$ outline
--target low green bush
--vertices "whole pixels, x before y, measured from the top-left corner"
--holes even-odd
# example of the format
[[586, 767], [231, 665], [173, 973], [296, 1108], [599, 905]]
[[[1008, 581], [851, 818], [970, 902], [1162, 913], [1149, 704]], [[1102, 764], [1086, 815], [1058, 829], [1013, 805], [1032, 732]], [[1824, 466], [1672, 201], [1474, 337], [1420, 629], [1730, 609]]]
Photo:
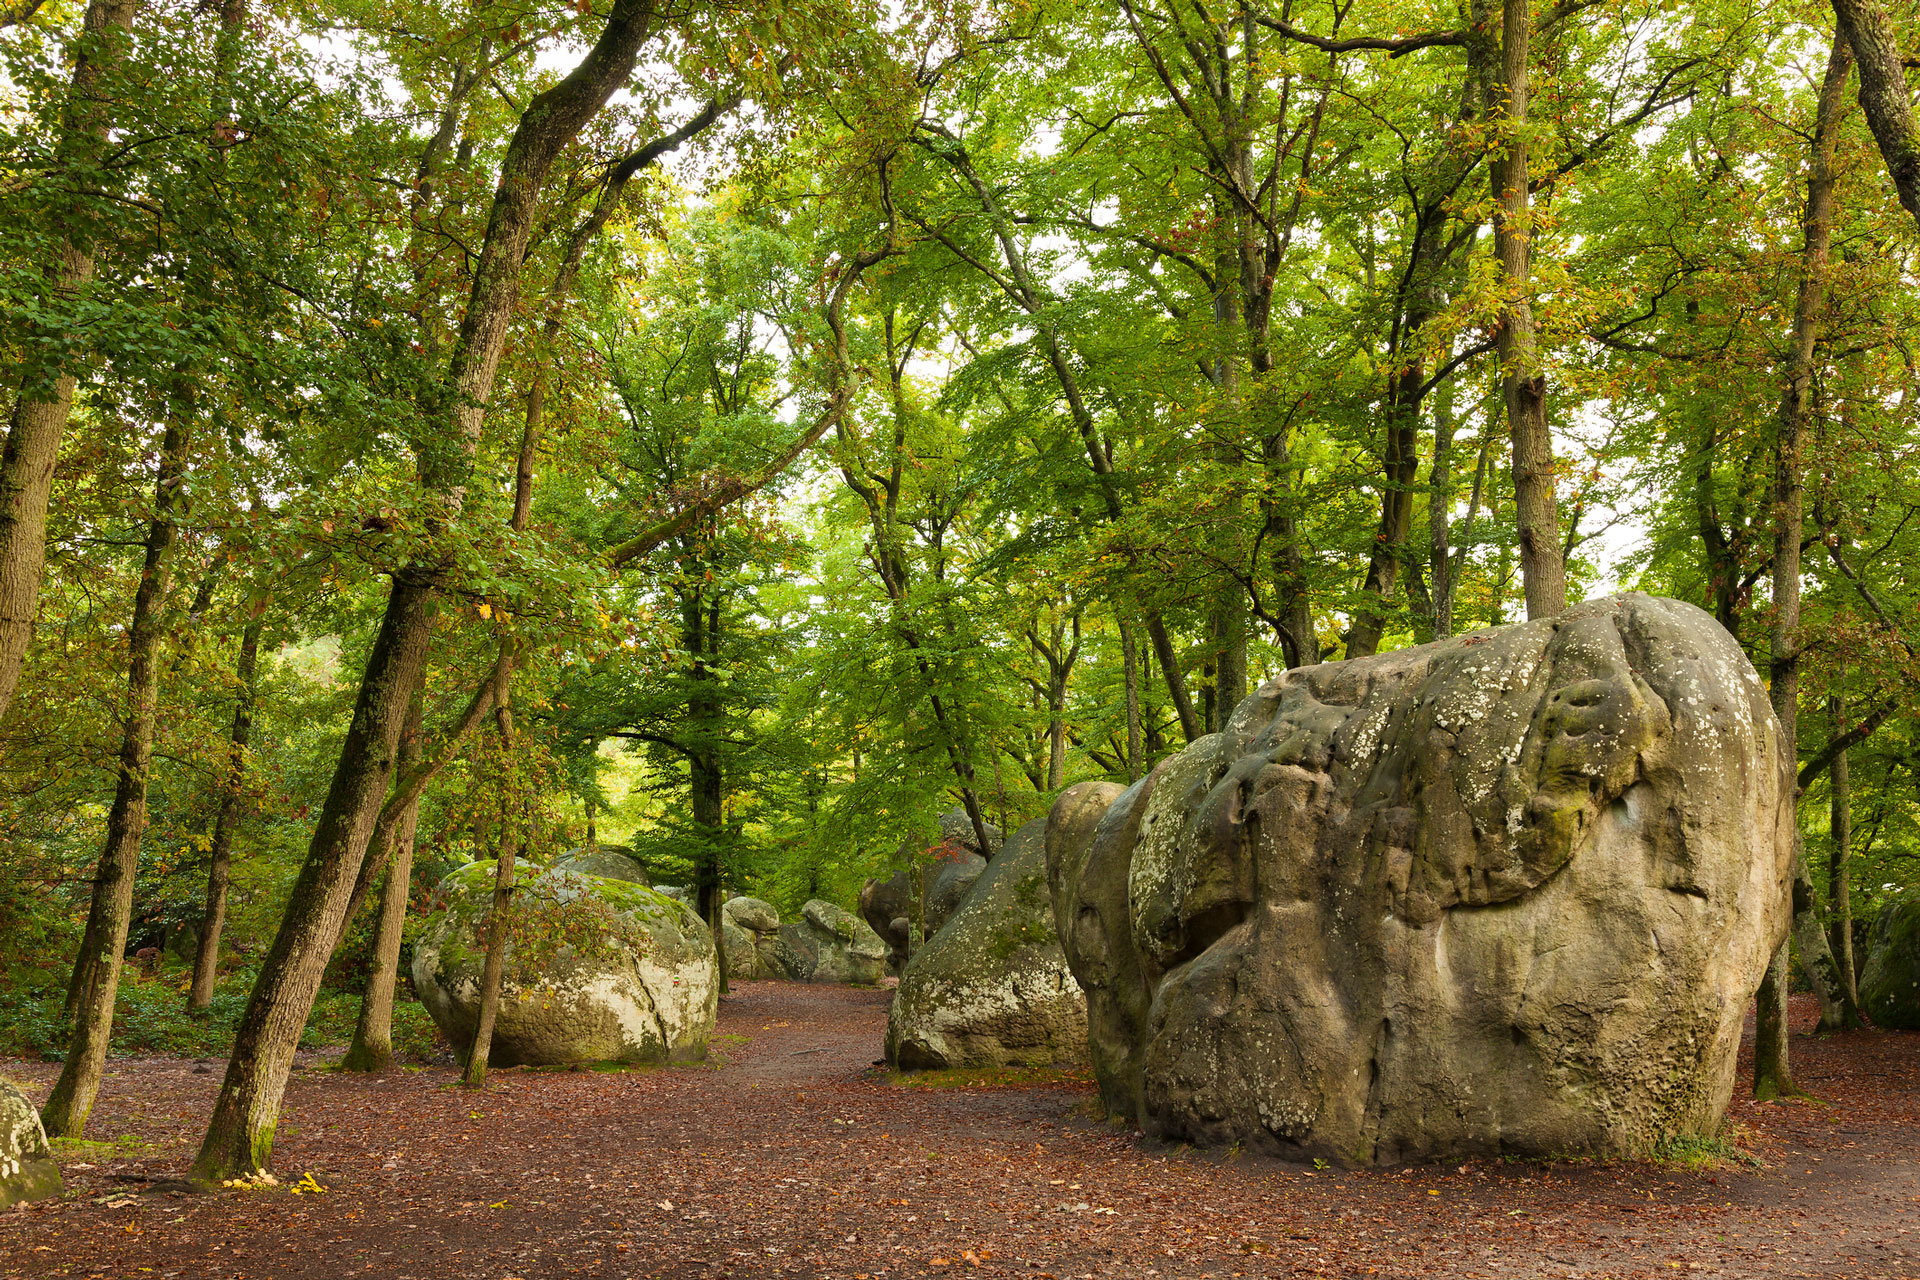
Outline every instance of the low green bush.
[[[257, 972], [244, 968], [221, 976], [205, 1015], [189, 1015], [185, 1005], [190, 973], [183, 967], [167, 967], [151, 974], [129, 964], [119, 986], [111, 1051], [116, 1056], [155, 1053], [195, 1057], [225, 1057]], [[0, 1055], [57, 1060], [63, 1058], [70, 1031], [61, 1014], [64, 991], [43, 987], [0, 989]], [[360, 1006], [358, 995], [323, 989], [315, 1003], [299, 1045], [304, 1049], [344, 1048], [351, 1038]], [[428, 1060], [445, 1050], [436, 1027], [417, 1001], [396, 1001], [392, 1030], [395, 1055], [403, 1059]]]

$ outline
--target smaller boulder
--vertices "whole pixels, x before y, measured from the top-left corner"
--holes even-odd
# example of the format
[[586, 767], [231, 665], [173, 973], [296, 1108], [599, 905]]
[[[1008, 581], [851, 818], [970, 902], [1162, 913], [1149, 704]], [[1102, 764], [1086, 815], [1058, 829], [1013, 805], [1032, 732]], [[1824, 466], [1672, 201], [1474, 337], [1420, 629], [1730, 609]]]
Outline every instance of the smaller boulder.
[[806, 981], [824, 983], [848, 983], [870, 985], [878, 982], [885, 972], [886, 947], [878, 935], [854, 914], [817, 898], [804, 904], [801, 921], [782, 925], [779, 936], [799, 961], [797, 976]]
[[885, 1054], [896, 1070], [996, 1067], [1083, 1062], [1087, 1055], [1087, 1002], [1070, 970], [1056, 933], [1046, 864], [1046, 818], [1023, 826], [989, 864], [948, 924], [918, 951], [906, 968], [890, 1012]]
[[[584, 1061], [677, 1062], [703, 1059], [716, 1014], [717, 966], [712, 935], [690, 908], [647, 886], [555, 867], [523, 866], [519, 872], [490, 1059], [498, 1066], [559, 1064]], [[436, 890], [437, 908], [423, 921], [413, 953], [412, 977], [422, 1004], [450, 1043], [460, 1050], [470, 1045], [476, 1027], [495, 864], [491, 859], [464, 867], [447, 876]]]
[[54, 1160], [36, 1107], [20, 1090], [5, 1080], [0, 1080], [0, 1208], [57, 1195], [63, 1190], [61, 1174]]
[[729, 979], [743, 980], [789, 976], [770, 944], [779, 937], [780, 921], [777, 910], [764, 900], [741, 896], [729, 900], [722, 906], [722, 928]]
[[929, 853], [930, 862], [925, 874], [926, 886], [922, 917], [925, 934], [928, 938], [935, 936], [953, 916], [973, 886], [988, 866], [988, 861], [966, 847], [944, 842]]
[[1859, 981], [1861, 1007], [1876, 1026], [1888, 1030], [1920, 1030], [1920, 896], [1911, 895], [1883, 904], [1870, 932], [1867, 959]]
[[656, 891], [686, 906], [698, 915], [699, 911], [697, 896], [690, 886], [670, 885], [655, 886]]
[[868, 879], [857, 900], [860, 917], [881, 937], [887, 948], [887, 965], [889, 973], [898, 975], [911, 957], [913, 942], [911, 925], [915, 909], [912, 872], [903, 869], [888, 879]]

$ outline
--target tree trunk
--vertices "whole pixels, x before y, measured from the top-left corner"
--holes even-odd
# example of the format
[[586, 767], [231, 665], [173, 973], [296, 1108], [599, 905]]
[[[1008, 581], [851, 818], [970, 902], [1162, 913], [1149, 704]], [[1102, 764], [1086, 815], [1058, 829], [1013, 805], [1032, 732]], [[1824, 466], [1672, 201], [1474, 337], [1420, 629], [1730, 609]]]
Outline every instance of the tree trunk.
[[1127, 748], [1127, 771], [1129, 784], [1139, 781], [1142, 769], [1142, 741], [1140, 677], [1136, 642], [1132, 628], [1123, 618], [1117, 621], [1122, 646]]
[[[1830, 832], [1833, 844], [1828, 873], [1828, 903], [1829, 937], [1841, 984], [1848, 998], [1857, 1005], [1856, 970], [1853, 945], [1849, 862], [1852, 830], [1849, 765], [1846, 751], [1841, 751], [1830, 766]], [[1837, 695], [1829, 701], [1835, 737], [1843, 732], [1844, 701]]]
[[[44, 569], [46, 517], [54, 469], [73, 404], [75, 377], [63, 364], [50, 369], [29, 368], [22, 376], [0, 459], [0, 717], [9, 707], [32, 635]], [[137, 4], [132, 0], [90, 0], [75, 49], [58, 160], [59, 166], [87, 166], [97, 161], [112, 124], [107, 101], [99, 90], [102, 76], [121, 55]], [[49, 300], [69, 298], [83, 290], [95, 274], [95, 247], [86, 233], [84, 209], [75, 206], [56, 216], [52, 260], [43, 277], [42, 296]], [[47, 350], [65, 350], [70, 334], [42, 334]]]
[[511, 943], [511, 916], [516, 858], [520, 836], [509, 819], [519, 788], [507, 780], [513, 777], [514, 730], [509, 687], [511, 663], [503, 664], [494, 702], [495, 719], [503, 758], [503, 780], [508, 787], [501, 797], [501, 815], [493, 892], [489, 911], [476, 1026], [468, 1051], [462, 1083], [469, 1088], [483, 1087], [487, 1074], [492, 1034], [495, 1026], [507, 952]]
[[1545, 366], [1531, 305], [1531, 243], [1533, 232], [1529, 186], [1530, 19], [1527, 0], [1503, 0], [1498, 64], [1482, 66], [1488, 119], [1504, 118], [1502, 148], [1491, 157], [1495, 251], [1501, 272], [1504, 303], [1495, 334], [1510, 438], [1517, 538], [1528, 618], [1554, 617], [1567, 606], [1565, 572], [1555, 486], [1555, 462], [1547, 416]]
[[1754, 1096], [1762, 1101], [1801, 1093], [1793, 1081], [1790, 1073], [1788, 1030], [1789, 945], [1784, 939], [1772, 957], [1756, 996], [1756, 1028]]
[[[1453, 378], [1451, 374], [1440, 382], [1433, 392], [1434, 453], [1430, 471], [1429, 498], [1429, 570], [1431, 577], [1431, 626], [1433, 639], [1445, 639], [1453, 634], [1454, 573], [1451, 558], [1452, 451], [1455, 428]], [[1450, 347], [1441, 352], [1441, 360], [1449, 358]]]
[[258, 648], [263, 627], [265, 605], [263, 601], [244, 631], [235, 670], [239, 693], [230, 734], [227, 770], [222, 780], [219, 809], [212, 841], [208, 885], [188, 1002], [189, 1012], [202, 1013], [208, 1009], [217, 975], [219, 948], [225, 918], [233, 838], [241, 813], [246, 764], [256, 692], [255, 687]]
[[188, 461], [193, 404], [179, 388], [165, 429], [142, 571], [134, 599], [129, 634], [127, 711], [118, 758], [118, 782], [107, 821], [105, 843], [96, 873], [88, 920], [68, 995], [76, 1022], [65, 1064], [42, 1112], [49, 1136], [81, 1137], [100, 1083], [112, 1027], [131, 914], [134, 884], [147, 816], [147, 796], [158, 691], [158, 655], [175, 531], [172, 517]]
[[1179, 662], [1163, 620], [1158, 613], [1149, 613], [1146, 618], [1146, 625], [1155, 655], [1160, 664], [1169, 695], [1186, 741], [1191, 744], [1204, 734], [1204, 727], [1192, 704]]
[[[367, 665], [338, 766], [285, 917], [236, 1034], [234, 1050], [193, 1174], [203, 1183], [266, 1168], [292, 1054], [343, 923], [344, 912], [391, 778], [397, 742], [422, 665], [443, 569], [431, 564], [396, 574], [379, 637]], [[426, 407], [441, 420], [440, 430], [423, 442], [419, 467], [424, 488], [442, 498], [446, 518], [457, 517], [518, 292], [519, 275], [547, 171], [558, 154], [628, 78], [652, 25], [652, 0], [617, 0], [598, 41], [572, 73], [529, 101], [507, 150], [440, 402]]]
[[[1804, 258], [1777, 426], [1774, 490], [1773, 626], [1770, 641], [1770, 695], [1791, 760], [1798, 761], [1797, 704], [1801, 652], [1799, 630], [1803, 512], [1803, 454], [1806, 431], [1806, 399], [1825, 294], [1832, 219], [1832, 155], [1852, 55], [1844, 40], [1836, 33], [1819, 99], [1803, 222]], [[1796, 819], [1790, 897], [1794, 937], [1799, 945], [1801, 963], [1822, 1005], [1822, 1026], [1859, 1026], [1858, 1011], [1847, 998], [1829, 948], [1804, 855]], [[1779, 1044], [1768, 1046], [1766, 1067], [1781, 1074], [1771, 1086], [1779, 1093], [1793, 1089], [1782, 1025]], [[1756, 1056], [1756, 1094], [1770, 1085], [1761, 1078], [1762, 1060]], [[1767, 992], [1767, 999], [1783, 1000], [1784, 996]]]
[[1246, 614], [1238, 591], [1228, 595], [1223, 592], [1223, 599], [1214, 611], [1210, 623], [1215, 673], [1213, 727], [1216, 732], [1224, 729], [1247, 692], [1247, 641]]
[[1904, 68], [1904, 58], [1890, 19], [1877, 0], [1833, 0], [1839, 34], [1858, 63], [1860, 75], [1859, 98], [1903, 207], [1920, 223], [1920, 151]]
[[[411, 867], [416, 835], [419, 801], [416, 796], [405, 805], [389, 837], [395, 842], [382, 892], [372, 949], [373, 960], [363, 995], [354, 1035], [341, 1065], [347, 1071], [376, 1072], [384, 1069], [392, 1059], [391, 1020], [398, 977], [398, 966], [411, 887]], [[397, 772], [403, 775], [418, 763], [422, 747], [423, 699], [418, 694], [411, 700], [397, 755]]]

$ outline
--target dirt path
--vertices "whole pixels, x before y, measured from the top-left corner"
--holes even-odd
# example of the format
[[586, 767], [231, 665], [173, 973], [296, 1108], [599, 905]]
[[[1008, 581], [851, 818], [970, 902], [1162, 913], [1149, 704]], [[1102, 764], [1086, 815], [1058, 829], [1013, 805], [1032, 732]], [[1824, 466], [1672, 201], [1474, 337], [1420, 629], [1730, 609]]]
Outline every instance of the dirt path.
[[[1648, 1166], [1527, 1165], [1480, 1161], [1450, 1168], [1356, 1173], [1160, 1149], [1092, 1118], [1091, 1089], [1075, 1081], [1013, 1088], [899, 1088], [875, 1071], [888, 993], [750, 982], [722, 1005], [722, 1066], [611, 1073], [505, 1072], [480, 1096], [459, 1089], [451, 1069], [397, 1070], [373, 1080], [310, 1070], [295, 1076], [274, 1162], [286, 1181], [312, 1170], [326, 1194], [145, 1192], [112, 1174], [176, 1175], [187, 1163], [214, 1092], [217, 1064], [151, 1058], [114, 1063], [91, 1132], [140, 1141], [67, 1159], [71, 1198], [0, 1212], [0, 1276], [409, 1278], [806, 1276], [846, 1279], [953, 1274], [1042, 1277], [1487, 1276], [1920, 1277], [1920, 1037], [1875, 1035], [1795, 1042], [1800, 1077], [1826, 1104], [1736, 1105], [1734, 1119], [1768, 1168], [1698, 1175]], [[0, 1062], [43, 1094], [55, 1067]]]

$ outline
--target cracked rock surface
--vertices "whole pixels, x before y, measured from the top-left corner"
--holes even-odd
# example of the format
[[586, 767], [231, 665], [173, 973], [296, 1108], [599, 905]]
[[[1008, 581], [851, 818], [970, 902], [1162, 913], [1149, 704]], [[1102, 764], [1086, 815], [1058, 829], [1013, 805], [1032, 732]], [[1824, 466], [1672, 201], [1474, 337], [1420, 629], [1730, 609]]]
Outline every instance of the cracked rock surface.
[[1090, 1051], [1106, 1105], [1160, 1136], [1371, 1164], [1502, 1154], [1641, 1153], [1664, 1136], [1714, 1134], [1729, 1102], [1743, 1013], [1787, 924], [1785, 887], [1792, 851], [1791, 766], [1760, 680], [1734, 640], [1698, 608], [1636, 593], [1586, 603], [1564, 614], [1359, 660], [1291, 670], [1241, 703], [1225, 731], [1200, 739], [1125, 792], [1090, 783], [1064, 793], [1049, 820], [1047, 866], [1067, 959], [1089, 999]]

